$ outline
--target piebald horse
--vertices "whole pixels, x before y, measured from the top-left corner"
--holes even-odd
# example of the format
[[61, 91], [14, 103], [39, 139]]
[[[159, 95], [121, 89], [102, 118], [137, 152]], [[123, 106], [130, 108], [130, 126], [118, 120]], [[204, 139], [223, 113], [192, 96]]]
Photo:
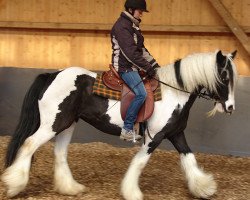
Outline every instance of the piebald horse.
[[[120, 101], [117, 106], [112, 107], [117, 101], [92, 94], [92, 88], [97, 74], [80, 67], [71, 67], [58, 72], [41, 74], [34, 81], [24, 99], [19, 123], [8, 147], [6, 158], [6, 168], [2, 176], [2, 180], [7, 188], [7, 195], [12, 198], [25, 189], [28, 182], [32, 156], [39, 147], [55, 137], [54, 153], [55, 157], [54, 178], [55, 190], [61, 194], [70, 195], [76, 195], [86, 190], [85, 186], [80, 184], [74, 180], [67, 161], [67, 148], [70, 142], [76, 122], [81, 119], [105, 133], [119, 136], [123, 122], [120, 115]], [[154, 151], [164, 139], [169, 139], [179, 153], [182, 166], [191, 194], [199, 198], [208, 198], [215, 193], [217, 187], [212, 175], [204, 172], [198, 165], [194, 155], [186, 142], [184, 131], [187, 125], [190, 109], [201, 91], [205, 91], [208, 96], [216, 102], [210, 114], [214, 115], [217, 111], [231, 114], [235, 108], [234, 92], [237, 76], [236, 67], [233, 61], [237, 51], [224, 55], [220, 50], [212, 53], [199, 53], [190, 55], [173, 63], [157, 69], [158, 80], [166, 84], [161, 84], [162, 94], [162, 100], [155, 102], [154, 112], [147, 124], [151, 137], [145, 133], [145, 141], [139, 151], [133, 159], [121, 183], [121, 193], [126, 200], [143, 200], [143, 195], [139, 186], [139, 178], [150, 157]]]

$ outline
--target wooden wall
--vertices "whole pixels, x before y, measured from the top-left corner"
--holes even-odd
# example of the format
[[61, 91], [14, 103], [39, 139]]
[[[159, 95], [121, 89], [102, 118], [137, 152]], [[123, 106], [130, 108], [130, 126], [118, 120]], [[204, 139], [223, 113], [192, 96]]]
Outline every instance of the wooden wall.
[[[111, 48], [109, 30], [123, 9], [124, 0], [21, 0], [0, 0], [0, 66], [9, 66], [39, 68], [49, 68], [53, 69], [62, 68], [69, 66], [82, 66], [92, 70], [103, 70], [107, 69], [111, 59]], [[237, 49], [239, 53], [236, 61], [239, 73], [242, 75], [250, 76], [250, 57], [237, 39], [230, 31], [212, 6], [208, 0], [148, 0], [148, 8], [151, 12], [144, 14], [142, 25], [142, 30], [144, 30], [145, 44], [151, 53], [156, 59], [162, 65], [172, 62], [177, 58], [197, 52], [208, 52], [220, 49], [227, 52]], [[227, 9], [229, 9], [232, 15], [249, 36], [250, 30], [250, 0], [221, 0]]]

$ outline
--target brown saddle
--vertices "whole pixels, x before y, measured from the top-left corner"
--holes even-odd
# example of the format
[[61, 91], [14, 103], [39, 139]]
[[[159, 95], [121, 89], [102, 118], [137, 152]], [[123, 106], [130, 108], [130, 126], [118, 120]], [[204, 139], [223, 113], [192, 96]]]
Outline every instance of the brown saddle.
[[[120, 91], [121, 91], [121, 109], [120, 107], [122, 119], [124, 120], [126, 115], [127, 110], [132, 100], [134, 99], [135, 95], [119, 76], [119, 75], [112, 65], [110, 65], [110, 70], [103, 73], [102, 78], [104, 84], [109, 88], [113, 90]], [[147, 80], [143, 80], [147, 93], [147, 97], [137, 116], [136, 122], [142, 122], [148, 119], [152, 114], [154, 110], [154, 96], [153, 92], [157, 89], [158, 85], [158, 81], [157, 81], [153, 79], [149, 80], [145, 79]]]

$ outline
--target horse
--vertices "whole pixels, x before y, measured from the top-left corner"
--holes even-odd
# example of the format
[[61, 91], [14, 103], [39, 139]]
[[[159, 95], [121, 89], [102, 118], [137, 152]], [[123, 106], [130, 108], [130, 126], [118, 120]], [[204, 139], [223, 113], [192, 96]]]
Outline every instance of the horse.
[[[67, 148], [70, 142], [76, 122], [81, 119], [105, 133], [119, 136], [123, 123], [119, 110], [120, 101], [113, 100], [98, 96], [92, 93], [92, 88], [97, 74], [82, 67], [70, 67], [63, 70], [38, 75], [25, 95], [18, 124], [7, 149], [5, 164], [6, 168], [1, 177], [6, 187], [8, 197], [14, 197], [24, 190], [28, 182], [32, 156], [39, 147], [55, 137], [54, 154], [55, 158], [54, 175], [54, 188], [58, 193], [66, 195], [76, 195], [86, 191], [86, 187], [74, 180], [67, 161]], [[143, 194], [139, 186], [139, 177], [154, 151], [164, 139], [168, 139], [174, 146], [179, 153], [181, 166], [185, 176], [191, 195], [200, 198], [208, 198], [215, 194], [217, 186], [212, 174], [203, 171], [198, 165], [194, 154], [186, 142], [184, 131], [186, 127], [191, 107], [203, 90], [214, 102], [214, 106], [211, 110], [211, 116], [218, 112], [232, 114], [235, 109], [234, 93], [237, 77], [237, 70], [233, 60], [237, 51], [226, 54], [218, 50], [214, 52], [191, 54], [170, 64], [157, 69], [158, 80], [161, 82], [162, 100], [155, 102], [154, 112], [147, 122], [147, 129], [150, 134], [145, 134], [142, 146], [132, 160], [126, 173], [121, 183], [121, 193], [125, 200], [143, 200]], [[113, 107], [115, 103], [119, 104]]]

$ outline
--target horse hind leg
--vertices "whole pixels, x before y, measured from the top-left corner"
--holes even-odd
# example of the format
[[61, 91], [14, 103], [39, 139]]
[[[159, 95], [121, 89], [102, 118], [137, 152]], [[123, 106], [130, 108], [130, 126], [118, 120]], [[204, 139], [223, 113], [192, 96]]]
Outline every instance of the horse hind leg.
[[40, 126], [38, 130], [31, 136], [26, 139], [24, 143], [19, 150], [16, 158], [12, 165], [5, 170], [1, 178], [4, 183], [7, 187], [7, 196], [9, 197], [13, 197], [25, 189], [29, 179], [29, 173], [31, 164], [31, 160], [32, 156], [34, 153], [40, 146], [48, 141], [55, 136], [55, 132], [54, 132], [47, 127]]
[[176, 134], [170, 138], [169, 139], [178, 151], [180, 153], [181, 165], [183, 171], [186, 177], [188, 183], [188, 187], [190, 191], [195, 197], [202, 198], [206, 199], [214, 195], [217, 189], [217, 185], [212, 175], [210, 174], [205, 173], [202, 169], [200, 169], [198, 165], [194, 155], [191, 151], [187, 144], [184, 133], [183, 131], [182, 133]]
[[55, 191], [56, 191], [61, 194], [68, 195], [76, 195], [85, 191], [86, 190], [85, 186], [80, 184], [75, 181], [71, 173], [67, 160], [67, 148], [70, 141], [75, 127], [75, 123], [73, 123], [70, 127], [62, 132], [56, 136], [55, 147], [54, 151], [55, 157], [55, 169], [54, 177]]

